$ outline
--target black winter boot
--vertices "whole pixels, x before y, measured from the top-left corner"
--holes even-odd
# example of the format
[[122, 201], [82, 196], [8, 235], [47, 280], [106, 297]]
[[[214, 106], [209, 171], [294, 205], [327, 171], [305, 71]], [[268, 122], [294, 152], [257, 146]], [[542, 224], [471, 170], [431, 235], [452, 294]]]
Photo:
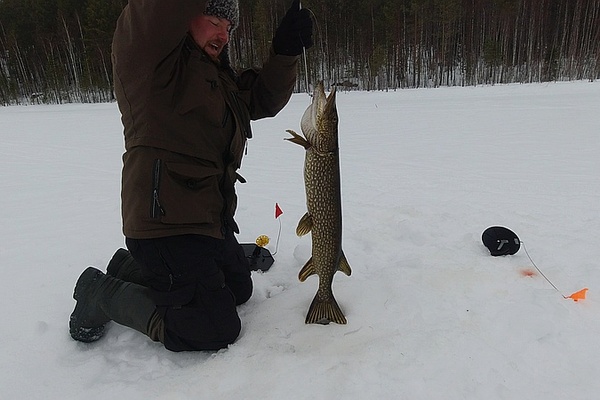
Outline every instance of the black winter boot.
[[147, 294], [148, 289], [142, 286], [111, 277], [92, 267], [88, 267], [81, 275], [76, 284], [73, 298], [78, 301], [69, 322], [71, 336], [76, 340], [86, 342], [94, 342], [102, 337], [106, 323], [112, 320], [123, 325], [130, 327], [149, 336], [155, 341], [162, 341], [164, 333], [164, 322], [156, 312], [154, 303]]
[[104, 274], [94, 268], [88, 267], [80, 276], [75, 286], [73, 297], [77, 302], [74, 310], [70, 317], [69, 327], [71, 336], [76, 340], [87, 342], [92, 342], [97, 340], [103, 336], [105, 324], [111, 320], [98, 306], [99, 296], [97, 288], [100, 280]]
[[122, 280], [146, 286], [146, 282], [142, 276], [141, 267], [133, 258], [128, 250], [120, 248], [115, 253], [107, 265], [107, 274]]

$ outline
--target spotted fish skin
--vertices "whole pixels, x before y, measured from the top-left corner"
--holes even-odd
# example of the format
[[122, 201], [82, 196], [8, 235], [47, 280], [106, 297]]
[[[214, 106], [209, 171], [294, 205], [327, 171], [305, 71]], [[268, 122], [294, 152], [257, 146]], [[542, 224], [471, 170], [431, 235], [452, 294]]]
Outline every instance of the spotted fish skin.
[[311, 232], [312, 246], [312, 256], [300, 271], [299, 276], [300, 281], [304, 281], [315, 273], [319, 278], [319, 288], [309, 308], [305, 322], [325, 324], [332, 322], [346, 324], [347, 320], [336, 301], [332, 289], [333, 277], [338, 270], [350, 276], [351, 270], [342, 249], [342, 227], [341, 186], [338, 139], [338, 119], [335, 88], [327, 98], [322, 82], [315, 88], [312, 102], [303, 115], [301, 122], [303, 137], [288, 129], [292, 137], [286, 139], [304, 147], [306, 151], [304, 169], [306, 200], [308, 211], [299, 222], [296, 232], [300, 237]]

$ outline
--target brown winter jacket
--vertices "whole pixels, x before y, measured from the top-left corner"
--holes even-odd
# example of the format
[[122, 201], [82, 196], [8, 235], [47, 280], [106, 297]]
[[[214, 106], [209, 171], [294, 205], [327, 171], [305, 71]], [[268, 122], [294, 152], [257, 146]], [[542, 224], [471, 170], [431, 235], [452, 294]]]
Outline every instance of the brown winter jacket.
[[126, 151], [123, 157], [122, 188], [122, 207], [123, 229], [125, 236], [136, 239], [143, 239], [185, 234], [201, 234], [221, 238], [227, 228], [238, 232], [234, 217], [237, 200], [234, 187], [250, 130], [250, 120], [273, 116], [287, 104], [295, 84], [297, 58], [272, 54], [260, 70], [247, 70], [234, 77], [229, 66], [218, 66], [200, 49], [187, 33], [191, 18], [204, 10], [206, 1], [130, 0], [118, 21], [113, 42], [113, 70], [116, 97], [122, 116]]

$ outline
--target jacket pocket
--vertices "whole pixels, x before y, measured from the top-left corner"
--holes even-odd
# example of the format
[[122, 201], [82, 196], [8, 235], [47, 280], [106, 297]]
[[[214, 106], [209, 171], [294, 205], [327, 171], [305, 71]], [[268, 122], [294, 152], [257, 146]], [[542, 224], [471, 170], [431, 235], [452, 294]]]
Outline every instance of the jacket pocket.
[[160, 218], [161, 223], [170, 224], [211, 224], [219, 222], [223, 205], [223, 201], [219, 187], [220, 171], [215, 167], [172, 162], [166, 162], [162, 160], [156, 160], [154, 166], [154, 184], [152, 206], [152, 218]]

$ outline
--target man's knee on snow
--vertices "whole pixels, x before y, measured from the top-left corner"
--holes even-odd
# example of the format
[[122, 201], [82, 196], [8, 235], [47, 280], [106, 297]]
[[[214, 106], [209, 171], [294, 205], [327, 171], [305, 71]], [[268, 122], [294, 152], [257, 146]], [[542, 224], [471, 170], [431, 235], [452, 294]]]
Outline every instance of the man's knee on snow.
[[180, 310], [171, 310], [165, 314], [164, 344], [167, 349], [174, 351], [218, 350], [226, 347], [234, 342], [238, 337], [241, 331], [241, 322], [236, 312], [224, 315], [217, 319], [208, 315], [205, 310], [195, 309], [182, 309]]

